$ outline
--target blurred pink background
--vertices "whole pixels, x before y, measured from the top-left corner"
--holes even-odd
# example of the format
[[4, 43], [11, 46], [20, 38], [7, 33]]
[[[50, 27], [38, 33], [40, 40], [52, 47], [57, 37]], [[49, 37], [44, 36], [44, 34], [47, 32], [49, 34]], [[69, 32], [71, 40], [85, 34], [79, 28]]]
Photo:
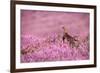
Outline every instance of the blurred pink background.
[[50, 33], [51, 35], [55, 33], [58, 34], [62, 34], [62, 30], [61, 28], [64, 24], [65, 26], [66, 27], [69, 34], [75, 36], [79, 36], [79, 38], [84, 39], [84, 36], [85, 38], [88, 34], [89, 36], [89, 13], [80, 13], [76, 12], [78, 13], [72, 12], [58, 12], [48, 11], [44, 11], [28, 10], [21, 10], [21, 35], [32, 35], [40, 37], [45, 37], [49, 35]]

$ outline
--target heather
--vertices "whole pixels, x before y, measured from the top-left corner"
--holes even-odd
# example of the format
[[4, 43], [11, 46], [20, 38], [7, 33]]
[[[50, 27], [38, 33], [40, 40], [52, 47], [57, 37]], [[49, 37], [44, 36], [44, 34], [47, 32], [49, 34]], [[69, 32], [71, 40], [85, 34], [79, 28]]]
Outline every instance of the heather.
[[89, 59], [89, 49], [88, 45], [89, 47], [89, 42], [87, 38], [79, 44], [79, 47], [75, 48], [77, 47], [73, 47], [73, 49], [68, 42], [63, 43], [65, 42], [58, 40], [60, 39], [56, 39], [55, 43], [53, 40], [52, 42], [52, 38], [45, 38], [43, 39], [42, 37], [42, 40], [36, 37], [30, 36], [25, 36], [21, 37], [22, 39], [21, 54], [21, 62], [38, 62], [53, 61], [62, 61], [77, 60], [85, 60]]

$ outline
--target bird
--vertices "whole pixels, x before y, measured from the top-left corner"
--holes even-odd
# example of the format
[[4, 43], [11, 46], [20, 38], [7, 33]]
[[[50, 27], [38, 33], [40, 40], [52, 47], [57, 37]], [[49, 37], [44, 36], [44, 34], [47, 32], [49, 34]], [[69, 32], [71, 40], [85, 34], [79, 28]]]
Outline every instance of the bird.
[[75, 37], [71, 36], [68, 32], [67, 27], [66, 29], [64, 25], [62, 28], [63, 30], [63, 34], [62, 39], [64, 43], [66, 39], [72, 48], [74, 47], [78, 47], [79, 45], [77, 38], [76, 40]]

